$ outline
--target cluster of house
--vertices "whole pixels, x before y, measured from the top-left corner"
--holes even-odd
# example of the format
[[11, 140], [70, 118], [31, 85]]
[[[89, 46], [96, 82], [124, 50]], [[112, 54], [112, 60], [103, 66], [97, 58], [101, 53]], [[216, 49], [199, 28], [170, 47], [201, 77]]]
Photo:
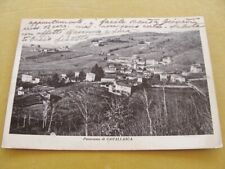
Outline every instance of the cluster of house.
[[[95, 73], [88, 72], [88, 74], [87, 72], [84, 80], [84, 81], [88, 82], [92, 82], [95, 81], [95, 77], [96, 77]], [[80, 74], [80, 72], [75, 72], [75, 79], [79, 78]], [[77, 80], [71, 80], [71, 82], [75, 82]]]
[[108, 39], [93, 39], [91, 42], [91, 46], [95, 47], [99, 47], [107, 45], [110, 43], [120, 43], [129, 42], [127, 41], [122, 40], [119, 38], [110, 38]]
[[142, 59], [138, 57], [134, 56], [136, 57], [129, 58], [121, 57], [114, 59], [108, 59], [108, 66], [104, 68], [105, 76], [105, 77], [101, 79], [101, 87], [103, 87], [107, 88], [109, 92], [120, 95], [125, 93], [129, 95], [135, 90], [132, 89], [137, 87], [136, 86], [142, 83], [144, 79], [146, 79], [155, 76], [153, 75], [158, 75], [161, 82], [165, 82], [176, 83], [182, 84], [186, 82], [188, 76], [191, 74], [203, 73], [203, 66], [200, 64], [194, 64], [190, 66], [190, 70], [187, 72], [185, 71], [181, 73], [177, 73], [173, 72], [167, 73], [160, 69], [159, 65], [166, 65], [171, 63], [172, 61], [171, 57], [167, 57], [163, 58], [162, 59], [161, 61], [157, 61], [153, 59]]
[[40, 78], [36, 78], [36, 76], [34, 79], [32, 75], [24, 74], [22, 74], [21, 81], [25, 83], [25, 82], [29, 83], [36, 84], [40, 83]]
[[[108, 59], [107, 61], [110, 63], [114, 64], [118, 64], [122, 65], [121, 70], [122, 72], [120, 73], [125, 73], [129, 74], [132, 70], [134, 70], [141, 73], [145, 70], [146, 71], [152, 71], [158, 66], [162, 65], [166, 65], [172, 63], [172, 58], [170, 57], [164, 57], [159, 61], [158, 61], [154, 59], [147, 59], [141, 58], [136, 55], [133, 55], [133, 56], [129, 58], [125, 57], [120, 57], [113, 59]], [[115, 68], [111, 66], [104, 70], [109, 71], [115, 71]]]
[[54, 47], [45, 47], [43, 48], [39, 46], [41, 45], [37, 45], [31, 44], [31, 48], [32, 52], [48, 53], [63, 52], [69, 51], [71, 49], [67, 46], [57, 47], [52, 48]]
[[[159, 62], [155, 60], [147, 60], [136, 57], [132, 59], [126, 58], [121, 58], [110, 60], [108, 60], [108, 66], [104, 67], [104, 72], [105, 76], [101, 78], [100, 82], [100, 86], [106, 88], [111, 93], [118, 95], [127, 94], [125, 95], [130, 95], [138, 85], [143, 83], [144, 79], [150, 78], [156, 75], [158, 75], [160, 81], [163, 82], [177, 83], [181, 84], [186, 82], [187, 78], [186, 77], [191, 74], [203, 73], [203, 66], [200, 64], [195, 64], [191, 65], [189, 71], [185, 71], [181, 73], [167, 73], [161, 70], [158, 66]], [[64, 79], [64, 83], [66, 84], [71, 82], [75, 82], [79, 81], [80, 72], [75, 72], [74, 77], [75, 75], [75, 80], [70, 78], [65, 74], [61, 74], [60, 79]], [[22, 74], [22, 82], [28, 82], [34, 84], [38, 84], [41, 80], [38, 78], [34, 78], [30, 75]], [[87, 72], [84, 81], [89, 82], [94, 82], [96, 77], [96, 73]], [[169, 56], [161, 60], [161, 64], [170, 64], [172, 60]], [[18, 88], [18, 95], [23, 95], [23, 88]]]
[[[35, 77], [35, 78], [31, 75], [26, 74], [22, 74], [21, 79], [22, 82], [24, 83], [39, 84], [40, 82], [40, 78]], [[20, 86], [15, 90], [17, 91], [17, 95], [19, 96], [24, 95], [24, 88], [21, 86]]]
[[113, 78], [110, 82], [108, 79], [104, 78], [101, 79], [101, 84], [100, 86], [105, 88], [108, 89], [108, 92], [118, 95], [129, 95], [133, 92], [136, 87], [137, 87], [138, 83], [134, 81], [118, 80], [114, 79], [113, 81]]

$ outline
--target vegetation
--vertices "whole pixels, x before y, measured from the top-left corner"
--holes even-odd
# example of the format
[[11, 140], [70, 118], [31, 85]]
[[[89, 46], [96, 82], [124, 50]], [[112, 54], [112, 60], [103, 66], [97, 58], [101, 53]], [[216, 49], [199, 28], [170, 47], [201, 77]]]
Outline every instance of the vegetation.
[[93, 66], [91, 72], [94, 73], [95, 73], [95, 81], [100, 81], [103, 76], [104, 78], [104, 72], [102, 68], [103, 67], [99, 67], [98, 64], [95, 64], [94, 68]]
[[[130, 96], [120, 96], [112, 95], [95, 83], [77, 83], [70, 86], [57, 88], [63, 92], [66, 95], [56, 102], [50, 103], [47, 112], [47, 119], [45, 127], [42, 127], [43, 111], [43, 106], [39, 100], [36, 104], [40, 106], [26, 104], [30, 99], [28, 98], [20, 101], [24, 102], [23, 106], [18, 107], [18, 100], [14, 103], [13, 116], [11, 121], [12, 125], [10, 131], [11, 133], [44, 134], [49, 134], [53, 132], [58, 135], [98, 136], [139, 136], [182, 135], [211, 134], [213, 133], [211, 117], [208, 99], [199, 94], [192, 89], [173, 89], [151, 88], [144, 85], [138, 89]], [[39, 96], [33, 95], [32, 97], [38, 98], [40, 100]]]

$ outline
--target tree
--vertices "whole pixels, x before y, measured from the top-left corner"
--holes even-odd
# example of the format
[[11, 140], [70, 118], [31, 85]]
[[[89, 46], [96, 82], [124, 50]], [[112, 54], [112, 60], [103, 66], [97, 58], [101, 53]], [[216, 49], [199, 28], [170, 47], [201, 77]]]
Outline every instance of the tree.
[[73, 98], [73, 102], [76, 108], [80, 113], [82, 117], [84, 124], [85, 136], [87, 136], [89, 135], [88, 128], [89, 128], [88, 124], [90, 123], [91, 119], [91, 114], [92, 114], [94, 109], [93, 106], [93, 100], [94, 100], [89, 94], [89, 88], [85, 88], [85, 87], [76, 92], [70, 92], [69, 95]]
[[[143, 88], [135, 92], [132, 96], [130, 102], [131, 108], [137, 111], [139, 111], [139, 119], [140, 117], [140, 112], [143, 112], [145, 114], [145, 118], [147, 115], [147, 123], [144, 123], [145, 119], [141, 119], [141, 125], [147, 124], [149, 130], [148, 131], [148, 135], [153, 135], [153, 124], [152, 115], [151, 111], [153, 103], [153, 99], [151, 98], [150, 91], [149, 93], [150, 88], [144, 88], [143, 86]], [[144, 126], [140, 126], [142, 127]]]
[[71, 79], [75, 79], [75, 73], [73, 71], [69, 71], [67, 74], [67, 77]]
[[145, 88], [144, 88], [142, 92], [141, 93], [141, 98], [143, 103], [145, 107], [146, 113], [148, 118], [149, 124], [149, 134], [152, 135], [153, 135], [153, 132], [152, 121], [150, 113], [150, 109], [152, 102], [152, 101], [149, 96]]
[[126, 128], [130, 127], [129, 126], [130, 119], [132, 118], [132, 114], [128, 111], [128, 106], [127, 101], [129, 101], [125, 98], [119, 97], [113, 97], [109, 99], [106, 99], [105, 101], [107, 109], [105, 115], [105, 119], [102, 125], [102, 129], [103, 135], [112, 136], [120, 136], [125, 135]]
[[80, 81], [84, 81], [86, 77], [86, 74], [82, 69], [79, 74], [79, 79]]
[[48, 82], [50, 86], [58, 87], [59, 83], [59, 79], [60, 81], [59, 76], [57, 73], [54, 73], [51, 78], [49, 82]]
[[98, 66], [98, 64], [95, 64], [94, 68], [93, 66], [91, 72], [94, 73], [95, 73], [95, 81], [100, 81], [103, 76], [104, 78], [104, 72], [102, 68], [103, 67]]
[[17, 78], [16, 85], [17, 86], [22, 86], [22, 82], [21, 78]]

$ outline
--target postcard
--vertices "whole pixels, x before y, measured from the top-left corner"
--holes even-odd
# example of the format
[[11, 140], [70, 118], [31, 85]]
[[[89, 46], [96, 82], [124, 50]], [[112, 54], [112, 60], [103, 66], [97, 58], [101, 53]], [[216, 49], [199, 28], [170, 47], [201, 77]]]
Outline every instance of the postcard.
[[34, 19], [22, 19], [9, 94], [2, 146], [5, 148], [64, 150], [158, 150], [218, 148], [222, 147], [219, 119], [210, 58], [206, 33], [206, 28], [203, 17], [194, 17], [152, 18], [114, 18]]

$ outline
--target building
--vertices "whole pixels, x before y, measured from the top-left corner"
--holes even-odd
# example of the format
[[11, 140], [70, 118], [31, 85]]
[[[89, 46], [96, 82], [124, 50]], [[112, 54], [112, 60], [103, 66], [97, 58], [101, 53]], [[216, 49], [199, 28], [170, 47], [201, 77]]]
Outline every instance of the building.
[[157, 61], [153, 59], [147, 59], [146, 61], [146, 65], [149, 66], [154, 66], [158, 64], [158, 61]]
[[135, 71], [138, 73], [143, 73], [144, 70], [140, 68]]
[[115, 78], [105, 77], [106, 78], [101, 78], [101, 82], [104, 83], [108, 83], [106, 82], [113, 83], [116, 81]]
[[142, 83], [143, 82], [143, 78], [142, 77], [138, 77], [137, 80], [138, 83]]
[[[132, 73], [132, 69], [127, 69], [123, 71], [123, 73], [128, 75]], [[121, 73], [122, 73], [122, 72], [121, 71]]]
[[67, 75], [65, 74], [61, 74], [61, 78], [64, 79], [68, 78], [67, 77]]
[[164, 65], [169, 64], [173, 61], [172, 60], [171, 57], [164, 57], [162, 60], [162, 64], [166, 64]]
[[162, 74], [163, 72], [164, 71], [159, 68], [154, 68], [154, 74]]
[[179, 83], [183, 83], [187, 80], [185, 78], [181, 76], [176, 74], [172, 74], [170, 78], [170, 81], [174, 83], [179, 82]]
[[80, 74], [80, 72], [75, 72], [75, 78], [78, 78]]
[[151, 45], [151, 42], [149, 41], [145, 41], [146, 46], [147, 45]]
[[40, 79], [39, 78], [35, 78], [32, 82], [33, 84], [37, 84], [40, 83]]
[[132, 86], [128, 84], [124, 83], [126, 82], [119, 81], [121, 82], [116, 82], [114, 83], [115, 87], [115, 91], [121, 93], [121, 94], [130, 95], [132, 91]]
[[181, 75], [182, 73], [182, 76], [188, 76], [189, 74], [190, 73], [186, 71], [182, 71]]
[[142, 58], [138, 57], [134, 60], [133, 61], [134, 63], [135, 61], [138, 67], [141, 66], [145, 66], [146, 64], [146, 60]]
[[69, 47], [67, 46], [63, 46], [65, 47], [61, 47], [57, 48], [58, 51], [63, 52], [69, 51]]
[[57, 52], [57, 49], [53, 48], [46, 48], [42, 49], [42, 52], [45, 53], [52, 53]]
[[95, 81], [95, 74], [94, 73], [90, 73], [90, 72], [86, 74], [86, 81], [92, 82]]
[[24, 95], [24, 91], [18, 90], [17, 93], [18, 96], [20, 96]]
[[20, 96], [24, 95], [24, 92], [23, 87], [19, 87], [17, 90], [17, 95]]
[[146, 71], [143, 72], [144, 77], [149, 77], [153, 74], [151, 72], [146, 70]]
[[150, 72], [154, 72], [155, 71], [155, 67], [151, 66], [147, 66], [149, 67], [146, 67], [146, 70]]
[[190, 69], [190, 73], [202, 73], [203, 71], [202, 66], [199, 64], [195, 64], [191, 65]]
[[167, 74], [160, 74], [160, 81], [168, 81], [169, 75]]
[[137, 63], [135, 62], [132, 63], [132, 68], [136, 70], [137, 68]]
[[129, 80], [135, 80], [137, 78], [134, 76], [127, 76], [126, 79]]
[[108, 67], [104, 68], [104, 72], [110, 74], [116, 73], [116, 67], [113, 65], [109, 65]]
[[21, 77], [22, 82], [27, 82], [32, 83], [33, 77], [31, 75], [23, 74], [22, 75], [22, 79]]

